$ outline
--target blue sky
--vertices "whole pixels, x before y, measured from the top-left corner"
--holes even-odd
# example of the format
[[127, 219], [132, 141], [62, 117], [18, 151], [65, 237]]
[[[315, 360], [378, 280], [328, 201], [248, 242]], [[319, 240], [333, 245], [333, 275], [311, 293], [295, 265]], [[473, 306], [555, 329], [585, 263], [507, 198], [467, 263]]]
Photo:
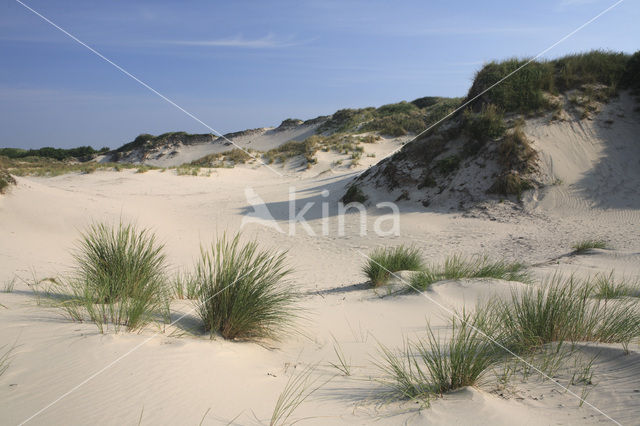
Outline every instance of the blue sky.
[[[30, 6], [221, 132], [276, 125], [288, 117], [307, 119], [347, 107], [374, 106], [431, 95], [464, 96], [476, 71], [487, 60], [533, 56], [615, 2], [600, 0], [565, 0], [528, 2], [430, 1], [227, 1], [87, 1], [23, 0]], [[12, 0], [4, 0], [0, 6], [0, 145], [27, 148], [46, 146], [67, 147], [82, 145], [117, 147], [140, 134], [182, 130], [206, 134], [207, 129], [144, 88]], [[627, 0], [546, 55], [550, 57], [598, 48], [630, 52], [640, 49], [640, 3]]]

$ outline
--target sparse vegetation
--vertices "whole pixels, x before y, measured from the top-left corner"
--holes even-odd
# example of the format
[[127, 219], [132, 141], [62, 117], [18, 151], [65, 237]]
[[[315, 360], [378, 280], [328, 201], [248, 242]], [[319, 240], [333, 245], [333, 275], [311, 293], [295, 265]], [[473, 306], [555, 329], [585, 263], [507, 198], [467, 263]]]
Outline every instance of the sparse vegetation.
[[534, 187], [532, 181], [525, 176], [529, 173], [535, 170], [538, 153], [533, 149], [521, 126], [518, 125], [502, 139], [497, 149], [498, 157], [498, 162], [502, 169], [489, 191], [507, 195], [517, 195], [518, 197], [526, 190]]
[[392, 273], [405, 270], [412, 271], [420, 271], [423, 267], [423, 261], [420, 255], [420, 251], [414, 247], [409, 247], [401, 245], [393, 248], [380, 248], [376, 249], [369, 255], [368, 259], [363, 267], [363, 273], [367, 276], [374, 287], [378, 287], [387, 283]]
[[552, 279], [535, 288], [531, 288], [519, 293], [514, 292], [508, 302], [496, 302], [494, 309], [503, 327], [504, 345], [519, 353], [533, 350], [547, 343], [586, 341], [628, 344], [631, 340], [640, 336], [640, 315], [634, 308], [633, 302], [625, 302], [610, 304], [590, 297], [593, 293], [593, 284], [580, 282], [572, 276], [566, 279], [555, 275]]
[[445, 259], [443, 265], [434, 265], [425, 267], [422, 271], [412, 276], [410, 282], [412, 288], [422, 291], [426, 289], [432, 284], [438, 281], [452, 279], [492, 278], [527, 283], [531, 283], [531, 277], [524, 264], [516, 262], [509, 262], [502, 260], [495, 261], [486, 256], [474, 256], [469, 258], [456, 254]]
[[632, 281], [622, 278], [624, 279], [617, 280], [614, 275], [613, 271], [609, 274], [597, 274], [593, 280], [593, 297], [601, 299], [612, 299], [628, 297], [640, 297], [640, 283], [637, 281]]
[[199, 290], [198, 283], [193, 275], [189, 273], [178, 273], [174, 278], [172, 283], [173, 295], [177, 299], [186, 299], [193, 300], [197, 299]]
[[341, 200], [344, 204], [348, 204], [353, 202], [362, 203], [366, 203], [367, 197], [358, 185], [352, 184], [347, 190]]
[[0, 377], [6, 372], [9, 367], [11, 363], [12, 357], [16, 347], [15, 343], [11, 346], [7, 345], [0, 346]]
[[194, 277], [198, 284], [198, 297], [195, 303], [206, 330], [213, 336], [218, 334], [227, 339], [248, 339], [277, 338], [280, 332], [289, 326], [295, 317], [294, 304], [297, 295], [295, 289], [282, 281], [292, 272], [285, 264], [285, 253], [275, 253], [268, 251], [260, 251], [255, 241], [244, 244], [240, 243], [240, 235], [230, 238], [224, 236], [207, 250], [203, 249]]
[[75, 148], [66, 149], [47, 147], [36, 149], [30, 149], [28, 150], [16, 148], [0, 148], [0, 156], [4, 156], [11, 159], [22, 159], [30, 157], [48, 158], [60, 161], [73, 158], [87, 160], [96, 156], [94, 155], [105, 153], [109, 151], [108, 147], [101, 148], [100, 150], [96, 150], [89, 146], [83, 146]]
[[479, 142], [484, 143], [490, 140], [500, 138], [505, 132], [506, 126], [503, 120], [503, 112], [496, 105], [490, 104], [482, 107], [481, 112], [474, 113], [467, 109], [464, 116], [464, 130], [470, 138]]
[[382, 346], [383, 361], [377, 364], [385, 375], [383, 382], [391, 386], [397, 396], [404, 399], [421, 399], [428, 402], [432, 397], [463, 387], [477, 385], [487, 370], [491, 366], [504, 356], [503, 352], [479, 332], [478, 316], [465, 314], [460, 318], [452, 318], [451, 337], [446, 341], [434, 335], [432, 329], [428, 327], [426, 340], [419, 340], [415, 343], [407, 342], [403, 350], [397, 354]]
[[586, 239], [573, 244], [572, 246], [574, 253], [578, 254], [582, 254], [587, 252], [592, 249], [605, 249], [609, 247], [606, 241], [599, 239]]
[[0, 194], [5, 193], [10, 186], [11, 185], [15, 185], [16, 183], [15, 179], [11, 175], [8, 171], [3, 168], [2, 165], [1, 156], [0, 159]]
[[156, 241], [155, 235], [148, 229], [138, 229], [135, 225], [121, 223], [114, 226], [102, 223], [92, 225], [82, 234], [77, 251], [74, 255], [76, 263], [75, 271], [72, 277], [61, 280], [59, 284], [64, 292], [71, 293], [61, 306], [72, 319], [81, 321], [87, 317], [95, 323], [102, 333], [105, 323], [112, 323], [116, 330], [121, 326], [126, 326], [128, 330], [138, 330], [157, 317], [167, 318], [168, 312], [164, 247]]
[[295, 422], [289, 423], [289, 420], [297, 408], [308, 398], [327, 382], [319, 383], [319, 376], [314, 377], [313, 373], [316, 366], [312, 365], [303, 369], [298, 373], [291, 376], [287, 382], [283, 390], [276, 401], [269, 424], [272, 426], [297, 423]]
[[[141, 166], [127, 163], [110, 163], [80, 162], [65, 160], [61, 161], [49, 158], [37, 157], [27, 157], [16, 159], [0, 158], [0, 167], [4, 166], [7, 171], [16, 176], [27, 176], [50, 177], [71, 173], [79, 173], [83, 174], [92, 173], [96, 171], [119, 171], [123, 169], [137, 169]], [[157, 169], [157, 167], [145, 165], [146, 170]], [[1, 172], [0, 173], [0, 179], [2, 179]]]

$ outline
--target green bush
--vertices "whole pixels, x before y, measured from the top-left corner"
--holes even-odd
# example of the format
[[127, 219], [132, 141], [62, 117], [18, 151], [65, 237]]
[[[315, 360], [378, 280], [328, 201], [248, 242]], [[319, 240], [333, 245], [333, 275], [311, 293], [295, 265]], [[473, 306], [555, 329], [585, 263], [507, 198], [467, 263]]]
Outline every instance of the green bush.
[[260, 251], [256, 242], [240, 244], [240, 235], [229, 240], [225, 235], [207, 250], [203, 250], [193, 278], [198, 286], [196, 305], [199, 315], [212, 338], [217, 333], [227, 339], [247, 339], [276, 338], [281, 331], [289, 326], [296, 315], [294, 304], [297, 294], [293, 287], [286, 285], [283, 281], [292, 271], [285, 266], [285, 253], [275, 253], [268, 251]]

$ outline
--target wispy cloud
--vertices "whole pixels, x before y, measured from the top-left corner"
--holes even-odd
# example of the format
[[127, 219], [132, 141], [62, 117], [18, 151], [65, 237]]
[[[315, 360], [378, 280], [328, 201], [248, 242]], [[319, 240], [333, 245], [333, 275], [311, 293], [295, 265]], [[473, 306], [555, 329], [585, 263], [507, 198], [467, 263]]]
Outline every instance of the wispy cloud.
[[286, 38], [279, 38], [271, 33], [261, 38], [246, 39], [242, 35], [226, 38], [198, 40], [177, 40], [161, 41], [158, 43], [187, 46], [218, 47], [240, 48], [261, 49], [289, 47], [301, 44], [303, 42], [294, 40], [292, 37]]

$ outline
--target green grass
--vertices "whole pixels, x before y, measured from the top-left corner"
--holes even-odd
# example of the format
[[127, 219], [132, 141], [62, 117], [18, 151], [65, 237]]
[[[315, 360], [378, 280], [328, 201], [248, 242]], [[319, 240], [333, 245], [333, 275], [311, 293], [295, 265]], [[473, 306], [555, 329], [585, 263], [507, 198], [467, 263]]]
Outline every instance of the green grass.
[[568, 342], [586, 341], [627, 344], [632, 340], [640, 336], [640, 317], [633, 302], [607, 303], [601, 300], [591, 298], [594, 284], [581, 282], [573, 277], [565, 278], [555, 276], [540, 286], [512, 293], [511, 300], [499, 302], [493, 307], [504, 329], [505, 345], [520, 353], [529, 351], [551, 342]]
[[412, 276], [410, 282], [411, 287], [420, 291], [424, 291], [432, 284], [438, 281], [445, 280], [469, 279], [478, 278], [490, 278], [527, 283], [531, 283], [531, 277], [524, 264], [517, 262], [509, 262], [502, 260], [491, 260], [489, 257], [480, 255], [467, 257], [457, 254], [452, 256], [447, 257], [442, 265], [432, 265], [424, 268], [424, 270]]
[[[72, 173], [78, 173], [83, 174], [92, 173], [96, 171], [119, 171], [123, 169], [139, 169], [141, 166], [132, 164], [124, 163], [106, 163], [84, 162], [77, 163], [64, 160], [56, 160], [51, 158], [39, 157], [27, 157], [15, 159], [4, 158], [0, 157], [0, 166], [4, 167], [8, 172], [16, 176], [27, 176], [52, 177]], [[147, 170], [157, 169], [157, 167], [149, 166], [143, 166]], [[0, 170], [0, 180], [2, 175]]]
[[0, 156], [5, 156], [14, 159], [18, 159], [28, 157], [34, 157], [49, 158], [57, 160], [63, 160], [73, 158], [93, 158], [95, 155], [108, 152], [110, 148], [106, 147], [96, 150], [90, 146], [83, 146], [75, 148], [66, 149], [47, 147], [36, 149], [31, 149], [27, 150], [15, 148], [0, 148]]
[[592, 249], [604, 249], [608, 248], [608, 244], [605, 240], [597, 239], [587, 239], [574, 243], [572, 246], [572, 248], [576, 254], [582, 254], [587, 252]]
[[422, 399], [427, 401], [433, 397], [464, 387], [478, 385], [490, 367], [505, 356], [504, 352], [481, 334], [477, 325], [477, 317], [463, 313], [462, 317], [458, 319], [454, 317], [451, 322], [451, 336], [445, 340], [435, 335], [430, 327], [427, 331], [427, 338], [413, 343], [408, 341], [398, 354], [382, 346], [382, 362], [376, 363], [386, 377], [382, 381], [392, 388], [397, 397], [404, 399]]
[[593, 297], [601, 299], [613, 299], [629, 297], [640, 297], [640, 284], [638, 280], [632, 281], [625, 279], [617, 280], [614, 275], [613, 271], [609, 274], [597, 274], [592, 281], [593, 287]]
[[168, 314], [167, 283], [165, 273], [165, 263], [164, 246], [158, 243], [154, 234], [149, 229], [139, 229], [133, 225], [120, 222], [117, 226], [100, 223], [91, 225], [81, 236], [77, 250], [74, 254], [76, 267], [72, 276], [59, 282], [63, 291], [70, 292], [70, 297], [60, 305], [72, 319], [82, 320], [87, 317], [95, 323], [102, 333], [106, 324], [111, 323], [117, 331], [122, 326], [126, 326], [129, 331], [140, 329], [159, 316], [166, 318]]
[[422, 269], [424, 265], [418, 248], [400, 245], [392, 248], [380, 248], [373, 250], [363, 268], [363, 273], [368, 278], [374, 287], [378, 287], [387, 283], [392, 273], [405, 270], [418, 271]]
[[199, 293], [198, 283], [192, 274], [188, 273], [178, 273], [174, 278], [171, 285], [173, 297], [177, 299], [185, 299], [194, 300], [198, 298], [198, 291]]
[[237, 235], [229, 240], [225, 235], [207, 250], [203, 249], [194, 278], [198, 284], [198, 298], [195, 303], [200, 317], [212, 338], [216, 333], [227, 339], [248, 339], [277, 338], [282, 331], [289, 328], [296, 316], [295, 302], [297, 295], [295, 289], [283, 281], [292, 272], [286, 265], [286, 253], [260, 250], [256, 241], [243, 244], [239, 241], [241, 236]]
[[506, 130], [506, 126], [503, 120], [503, 110], [492, 104], [482, 106], [481, 112], [475, 113], [468, 109], [465, 112], [463, 125], [465, 133], [472, 139], [483, 143], [493, 139], [500, 138]]
[[[629, 55], [617, 52], [595, 50], [589, 52], [565, 56], [551, 61], [534, 61], [491, 89], [473, 103], [483, 105], [492, 104], [504, 111], [526, 113], [547, 110], [552, 107], [544, 93], [555, 93], [575, 89], [581, 89], [586, 85], [601, 84], [613, 89], [613, 94], [617, 86], [632, 87], [637, 78], [633, 78], [634, 62]], [[511, 59], [499, 62], [491, 62], [478, 71], [466, 99], [472, 99], [526, 63], [527, 59]]]

